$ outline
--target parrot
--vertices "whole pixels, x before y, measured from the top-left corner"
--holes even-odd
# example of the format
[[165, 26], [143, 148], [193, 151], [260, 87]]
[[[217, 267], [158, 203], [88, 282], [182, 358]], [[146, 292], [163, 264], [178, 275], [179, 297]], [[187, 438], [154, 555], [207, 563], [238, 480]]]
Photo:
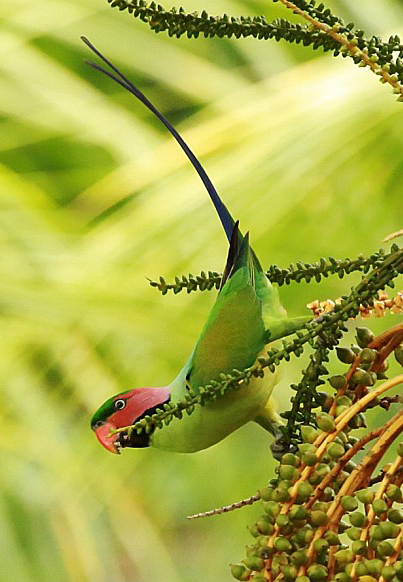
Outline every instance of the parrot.
[[123, 391], [109, 398], [100, 406], [91, 419], [91, 427], [102, 446], [111, 453], [120, 453], [122, 448], [155, 447], [169, 452], [192, 453], [211, 447], [250, 421], [256, 422], [277, 438], [280, 433], [281, 419], [277, 412], [272, 392], [274, 387], [280, 380], [281, 371], [266, 372], [263, 377], [253, 377], [237, 389], [201, 406], [196, 406], [192, 414], [173, 419], [169, 425], [138, 434], [134, 431], [130, 434], [116, 432], [163, 408], [165, 404], [183, 399], [191, 391], [197, 395], [200, 388], [220, 379], [220, 374], [229, 374], [235, 369], [241, 371], [253, 365], [259, 357], [266, 354], [268, 343], [294, 332], [307, 317], [288, 318], [285, 310], [281, 304], [277, 287], [271, 284], [249, 242], [249, 233], [242, 235], [238, 222], [233, 219], [199, 161], [180, 135], [139, 89], [130, 81], [86, 38], [82, 37], [83, 42], [111, 69], [106, 69], [90, 60], [86, 61], [91, 67], [109, 77], [137, 98], [162, 122], [181, 147], [201, 179], [217, 212], [229, 243], [228, 255], [218, 295], [207, 320], [184, 367], [170, 384], [162, 387], [138, 387]]

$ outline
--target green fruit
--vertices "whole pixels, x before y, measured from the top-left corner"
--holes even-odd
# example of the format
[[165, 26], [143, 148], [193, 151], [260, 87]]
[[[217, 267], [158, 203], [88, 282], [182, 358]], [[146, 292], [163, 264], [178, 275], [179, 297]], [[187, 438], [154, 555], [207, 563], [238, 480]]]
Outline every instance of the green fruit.
[[264, 565], [264, 560], [261, 558], [256, 556], [247, 557], [244, 561], [245, 566], [251, 570], [260, 571], [263, 569]]
[[343, 388], [345, 386], [346, 382], [346, 377], [343, 375], [335, 375], [329, 378], [329, 382], [331, 385], [335, 390], [339, 390]]
[[384, 558], [390, 556], [394, 553], [394, 549], [393, 544], [387, 541], [381, 541], [378, 545], [376, 549], [378, 555], [382, 558]]
[[400, 503], [403, 501], [403, 497], [401, 489], [395, 485], [391, 484], [387, 488], [386, 492], [386, 496], [391, 500]]
[[287, 538], [283, 537], [277, 537], [274, 542], [274, 546], [277, 551], [282, 552], [287, 552], [291, 550], [292, 549], [292, 545], [290, 541]]
[[284, 465], [291, 465], [297, 468], [300, 464], [300, 460], [297, 455], [296, 455], [292, 453], [287, 453], [282, 456], [281, 460], [281, 464]]
[[360, 361], [365, 363], [367, 364], [371, 364], [373, 363], [375, 359], [377, 354], [375, 350], [368, 348], [364, 348], [361, 352], [360, 357]]
[[338, 459], [344, 455], [345, 451], [344, 447], [341, 444], [333, 442], [334, 443], [331, 443], [327, 449], [327, 454], [333, 459]]
[[337, 356], [338, 358], [342, 363], [349, 364], [353, 363], [355, 360], [355, 353], [350, 349], [343, 347], [337, 347], [336, 350]]
[[352, 527], [348, 529], [347, 528], [346, 533], [350, 540], [355, 541], [360, 539], [361, 531], [361, 529], [356, 527]]
[[351, 563], [354, 559], [354, 555], [352, 551], [348, 549], [343, 549], [338, 551], [333, 555], [338, 563], [345, 564]]
[[325, 566], [317, 564], [313, 564], [308, 568], [307, 572], [309, 579], [313, 582], [321, 581], [326, 580], [328, 573], [327, 569]]
[[389, 582], [394, 578], [395, 574], [395, 570], [394, 570], [393, 566], [384, 566], [386, 567], [382, 568], [381, 574], [384, 579], [388, 582]]
[[377, 499], [373, 501], [372, 506], [373, 509], [376, 515], [378, 516], [384, 513], [388, 510], [388, 506], [386, 502], [382, 499]]
[[365, 525], [367, 520], [365, 515], [358, 511], [349, 515], [349, 519], [352, 526], [361, 528]]
[[287, 565], [282, 567], [282, 572], [286, 580], [290, 580], [290, 581], [294, 582], [297, 576], [298, 572], [298, 570], [296, 566], [291, 564], [292, 565]]
[[369, 573], [370, 574], [377, 577], [380, 576], [382, 568], [383, 568], [384, 564], [382, 560], [378, 559], [372, 559], [366, 561], [366, 566]]
[[357, 501], [354, 497], [350, 496], [343, 496], [341, 499], [341, 505], [344, 510], [348, 512], [356, 510], [358, 506], [358, 502]]
[[365, 370], [361, 368], [357, 367], [352, 377], [352, 382], [355, 384], [366, 386], [371, 386], [373, 381], [372, 382], [372, 378], [369, 373]]
[[305, 551], [299, 550], [298, 550], [291, 555], [291, 560], [295, 565], [299, 567], [304, 565], [307, 563], [308, 557]]
[[358, 327], [360, 328], [356, 328], [356, 335], [357, 343], [361, 348], [365, 348], [369, 343], [373, 341], [374, 337], [374, 335], [372, 331], [368, 328], [364, 327]]
[[306, 425], [302, 425], [300, 428], [302, 438], [305, 443], [314, 443], [317, 438], [319, 435], [319, 433], [314, 427]]
[[259, 493], [263, 501], [268, 501], [272, 500], [273, 491], [274, 491], [273, 487], [264, 487], [259, 490]]
[[328, 517], [326, 513], [322, 511], [318, 510], [314, 511], [312, 511], [310, 515], [310, 522], [316, 526], [321, 526], [326, 525], [328, 521]]
[[232, 564], [230, 567], [232, 576], [236, 579], [242, 581], [244, 581], [249, 580], [250, 572], [244, 565], [240, 564]]
[[338, 535], [335, 532], [331, 531], [327, 531], [324, 536], [326, 541], [328, 542], [330, 546], [337, 546], [340, 544], [340, 540]]
[[403, 512], [400, 510], [395, 509], [391, 509], [388, 513], [388, 520], [395, 524], [399, 524], [403, 523]]
[[303, 454], [302, 455], [301, 459], [304, 464], [311, 467], [315, 465], [318, 461], [318, 457], [313, 453], [308, 452]]
[[319, 539], [314, 542], [314, 548], [315, 552], [319, 554], [320, 553], [329, 549], [329, 544], [326, 540], [322, 538], [323, 539]]
[[374, 496], [374, 493], [368, 489], [361, 489], [363, 490], [359, 490], [356, 492], [356, 496], [359, 501], [364, 504], [371, 504], [373, 500]]
[[365, 555], [367, 548], [366, 542], [358, 539], [353, 542], [353, 543], [351, 547], [352, 550], [355, 555]]
[[268, 501], [263, 504], [264, 510], [266, 514], [275, 518], [280, 512], [280, 505], [275, 501]]
[[319, 428], [323, 431], [327, 433], [329, 433], [333, 431], [335, 427], [335, 422], [333, 417], [325, 412], [321, 412], [317, 414], [316, 415], [316, 421]]
[[261, 519], [256, 524], [257, 531], [262, 535], [271, 535], [274, 531], [274, 527], [272, 524], [265, 520]]
[[303, 482], [298, 485], [298, 495], [302, 498], [307, 499], [311, 496], [313, 492], [313, 486], [306, 482]]

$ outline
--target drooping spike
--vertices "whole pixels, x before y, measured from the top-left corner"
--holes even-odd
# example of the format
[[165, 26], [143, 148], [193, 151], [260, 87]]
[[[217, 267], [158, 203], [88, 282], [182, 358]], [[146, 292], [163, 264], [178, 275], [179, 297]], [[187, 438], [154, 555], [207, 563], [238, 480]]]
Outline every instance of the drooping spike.
[[165, 126], [176, 140], [189, 159], [202, 181], [217, 211], [228, 239], [230, 242], [234, 223], [233, 218], [219, 196], [209, 177], [200, 163], [192, 151], [180, 135], [139, 89], [120, 72], [118, 68], [109, 61], [86, 37], [82, 36], [81, 39], [98, 57], [116, 73], [116, 76], [99, 65], [89, 60], [85, 60], [87, 64], [96, 70], [109, 77], [128, 91], [143, 103]]

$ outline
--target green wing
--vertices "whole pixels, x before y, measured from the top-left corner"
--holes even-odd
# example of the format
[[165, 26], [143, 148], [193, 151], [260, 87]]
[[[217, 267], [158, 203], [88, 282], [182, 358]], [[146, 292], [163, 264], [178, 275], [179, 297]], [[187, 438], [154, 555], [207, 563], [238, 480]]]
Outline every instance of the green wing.
[[219, 377], [220, 373], [227, 373], [235, 368], [241, 370], [253, 364], [265, 343], [265, 315], [267, 311], [274, 318], [280, 306], [276, 289], [271, 286], [264, 275], [259, 263], [249, 245], [248, 235], [241, 237], [234, 230], [226, 268], [224, 272], [225, 282], [221, 289], [215, 304], [197, 343], [189, 365], [187, 376], [189, 383], [194, 390]]

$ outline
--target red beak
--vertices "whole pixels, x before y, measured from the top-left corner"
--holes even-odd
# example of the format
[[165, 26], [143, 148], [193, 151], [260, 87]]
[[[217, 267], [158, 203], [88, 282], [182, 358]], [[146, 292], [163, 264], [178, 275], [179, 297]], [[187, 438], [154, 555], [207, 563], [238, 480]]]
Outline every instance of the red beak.
[[107, 422], [101, 426], [94, 431], [99, 441], [105, 449], [111, 452], [116, 454], [120, 454], [119, 450], [116, 446], [116, 442], [118, 438], [118, 434], [114, 434], [109, 436], [110, 431], [117, 429], [113, 424]]

